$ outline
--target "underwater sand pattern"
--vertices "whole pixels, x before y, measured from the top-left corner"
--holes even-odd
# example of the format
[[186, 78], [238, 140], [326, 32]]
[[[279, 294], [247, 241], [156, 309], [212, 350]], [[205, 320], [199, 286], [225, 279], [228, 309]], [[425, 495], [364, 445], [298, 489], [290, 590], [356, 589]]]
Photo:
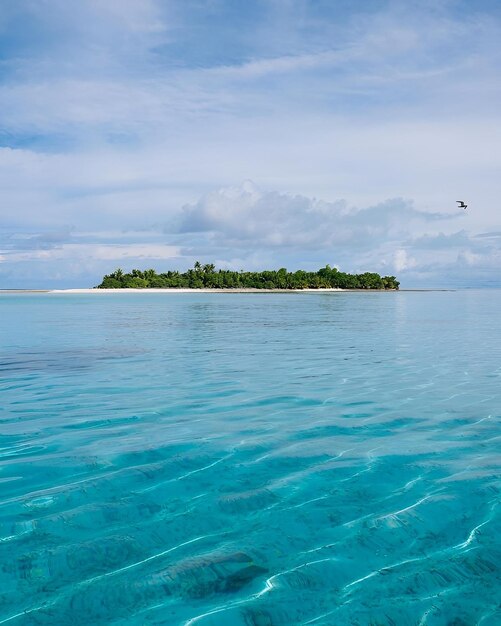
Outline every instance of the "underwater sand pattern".
[[500, 624], [501, 518], [499, 504], [501, 365], [500, 292], [264, 294], [181, 294], [164, 297], [128, 293], [119, 298], [71, 294], [0, 295], [0, 626], [53, 625], [316, 626], [346, 625], [451, 626]]

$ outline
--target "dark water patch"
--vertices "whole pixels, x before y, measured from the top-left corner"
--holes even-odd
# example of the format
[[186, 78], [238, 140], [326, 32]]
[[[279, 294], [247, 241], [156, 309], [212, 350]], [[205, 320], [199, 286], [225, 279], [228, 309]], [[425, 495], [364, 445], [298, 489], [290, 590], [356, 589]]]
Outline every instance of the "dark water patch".
[[176, 565], [160, 572], [160, 576], [163, 580], [167, 593], [195, 599], [209, 597], [215, 594], [236, 592], [256, 578], [261, 577], [267, 572], [267, 568], [257, 564], [251, 556], [242, 552], [226, 554], [215, 553], [202, 555], [182, 561]]
[[371, 405], [375, 404], [375, 402], [373, 401], [356, 401], [354, 402], [345, 402], [342, 406], [349, 407], [355, 407]]
[[0, 374], [4, 375], [13, 372], [17, 373], [31, 371], [35, 372], [48, 371], [60, 372], [77, 370], [83, 370], [94, 367], [101, 362], [105, 363], [114, 360], [126, 359], [144, 355], [147, 351], [140, 349], [133, 350], [121, 348], [114, 350], [108, 348], [86, 349], [46, 349], [38, 351], [19, 351], [10, 355], [6, 358], [0, 358]]
[[141, 419], [141, 417], [135, 415], [128, 417], [121, 417], [106, 419], [105, 420], [101, 419], [89, 420], [77, 422], [73, 422], [63, 425], [63, 428], [73, 430], [78, 430], [97, 429], [104, 428], [113, 429], [123, 425], [137, 424]]
[[219, 498], [219, 505], [222, 511], [228, 514], [234, 515], [243, 514], [248, 514], [253, 511], [259, 511], [277, 503], [278, 499], [274, 493], [266, 489], [257, 489], [246, 492], [240, 492], [231, 494], [227, 494]]
[[350, 431], [350, 426], [342, 426], [334, 424], [329, 424], [312, 428], [308, 428], [300, 432], [293, 433], [290, 439], [295, 440], [320, 439], [334, 437], [341, 435], [346, 436]]

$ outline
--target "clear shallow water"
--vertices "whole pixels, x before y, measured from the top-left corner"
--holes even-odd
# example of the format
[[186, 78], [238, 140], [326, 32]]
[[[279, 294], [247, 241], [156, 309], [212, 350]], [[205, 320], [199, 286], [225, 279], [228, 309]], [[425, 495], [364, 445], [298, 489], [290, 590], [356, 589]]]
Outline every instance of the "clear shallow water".
[[0, 295], [0, 624], [67, 625], [100, 624], [229, 626], [358, 625], [500, 625], [499, 423], [501, 392], [501, 291], [432, 293]]

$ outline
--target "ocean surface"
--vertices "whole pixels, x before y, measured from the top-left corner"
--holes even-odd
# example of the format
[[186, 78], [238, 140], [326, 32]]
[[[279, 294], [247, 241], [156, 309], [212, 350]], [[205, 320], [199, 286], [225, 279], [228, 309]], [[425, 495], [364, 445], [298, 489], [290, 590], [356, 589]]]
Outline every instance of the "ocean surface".
[[341, 625], [492, 626], [501, 624], [500, 536], [501, 291], [458, 291], [452, 292], [231, 294], [0, 294], [0, 624], [29, 625], [337, 626]]

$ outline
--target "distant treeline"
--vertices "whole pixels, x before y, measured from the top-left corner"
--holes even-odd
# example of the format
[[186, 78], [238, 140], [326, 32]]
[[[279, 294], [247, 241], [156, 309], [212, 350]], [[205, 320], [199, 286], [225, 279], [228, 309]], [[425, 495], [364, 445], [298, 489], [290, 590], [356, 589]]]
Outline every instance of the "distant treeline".
[[123, 288], [205, 288], [226, 289], [239, 288], [272, 289], [338, 288], [349, 289], [399, 289], [399, 283], [394, 276], [384, 276], [371, 272], [360, 274], [348, 274], [327, 266], [315, 272], [302, 271], [289, 272], [284, 268], [259, 272], [251, 272], [224, 270], [217, 270], [213, 264], [202, 265], [197, 261], [193, 268], [183, 273], [176, 271], [169, 271], [158, 274], [153, 268], [143, 271], [135, 269], [125, 274], [120, 268], [105, 276], [98, 288], [118, 289]]

